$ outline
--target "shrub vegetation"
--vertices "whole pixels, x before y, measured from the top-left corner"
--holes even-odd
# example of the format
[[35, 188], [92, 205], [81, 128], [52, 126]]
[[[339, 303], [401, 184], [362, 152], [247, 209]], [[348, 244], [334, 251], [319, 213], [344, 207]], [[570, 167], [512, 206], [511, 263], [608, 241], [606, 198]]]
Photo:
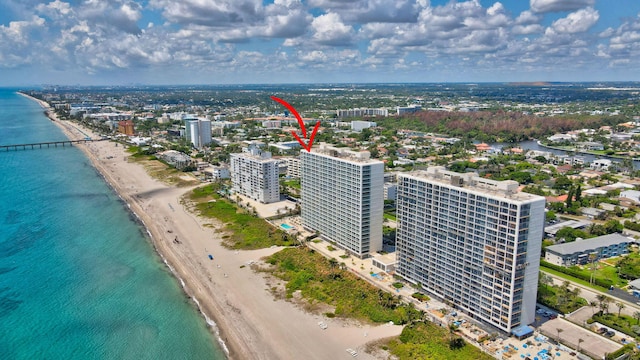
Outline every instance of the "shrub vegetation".
[[411, 305], [403, 303], [399, 297], [376, 287], [364, 281], [348, 271], [334, 259], [328, 259], [310, 249], [302, 247], [284, 249], [267, 258], [267, 262], [275, 266], [270, 271], [274, 275], [286, 281], [286, 291], [289, 298], [295, 291], [300, 290], [305, 299], [322, 302], [335, 307], [334, 313], [338, 317], [349, 317], [378, 323], [392, 321], [396, 324], [403, 324], [423, 318], [423, 313]]
[[211, 184], [206, 186], [194, 189], [189, 198], [195, 202], [195, 207], [200, 215], [205, 217], [218, 219], [225, 224], [224, 229], [227, 233], [224, 241], [224, 245], [230, 248], [237, 249], [252, 249], [265, 248], [275, 245], [280, 245], [287, 246], [294, 245], [294, 238], [290, 236], [283, 231], [275, 228], [264, 220], [248, 213], [245, 210], [239, 209], [233, 204], [219, 195], [215, 184]]
[[488, 360], [494, 358], [475, 347], [468, 345], [460, 338], [452, 334], [448, 329], [441, 327], [429, 322], [418, 322], [405, 326], [399, 338], [392, 340], [386, 345], [391, 353], [400, 360], [427, 359], [458, 360]]

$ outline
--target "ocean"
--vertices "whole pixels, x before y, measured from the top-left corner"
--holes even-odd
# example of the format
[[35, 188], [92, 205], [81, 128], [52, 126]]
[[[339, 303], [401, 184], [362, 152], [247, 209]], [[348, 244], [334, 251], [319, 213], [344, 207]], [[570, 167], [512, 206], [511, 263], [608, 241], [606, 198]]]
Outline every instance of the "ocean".
[[[153, 250], [144, 230], [136, 221], [119, 198], [98, 174], [81, 151], [75, 147], [55, 148], [0, 152], [0, 359], [225, 359], [224, 354], [202, 316], [181, 290], [180, 285]], [[43, 109], [35, 102], [17, 94], [14, 89], [0, 89], [0, 145], [66, 140], [65, 136], [43, 113]]]

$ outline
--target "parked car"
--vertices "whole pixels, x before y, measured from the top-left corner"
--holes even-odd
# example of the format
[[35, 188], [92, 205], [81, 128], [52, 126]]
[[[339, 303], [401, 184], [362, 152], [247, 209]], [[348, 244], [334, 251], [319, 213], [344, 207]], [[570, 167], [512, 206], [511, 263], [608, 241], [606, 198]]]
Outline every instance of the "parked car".
[[604, 335], [608, 337], [613, 337], [615, 334], [615, 332], [610, 330], [608, 331], [604, 334]]

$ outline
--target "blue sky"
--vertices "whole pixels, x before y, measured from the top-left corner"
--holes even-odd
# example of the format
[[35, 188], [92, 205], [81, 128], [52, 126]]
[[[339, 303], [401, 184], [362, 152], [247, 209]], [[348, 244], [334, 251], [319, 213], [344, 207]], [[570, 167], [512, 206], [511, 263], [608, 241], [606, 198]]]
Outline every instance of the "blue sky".
[[269, 0], [72, 0], [68, 1], [0, 0], [0, 86], [17, 86], [46, 84], [113, 85], [146, 84], [198, 84], [344, 82], [459, 82], [530, 81], [640, 81], [640, 0], [469, 0]]

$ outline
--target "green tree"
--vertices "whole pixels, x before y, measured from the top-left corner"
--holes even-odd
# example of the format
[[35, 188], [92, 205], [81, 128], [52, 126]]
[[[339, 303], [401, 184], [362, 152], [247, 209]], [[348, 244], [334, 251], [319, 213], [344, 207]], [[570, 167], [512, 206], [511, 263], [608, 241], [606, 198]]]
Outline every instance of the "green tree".
[[563, 190], [568, 190], [571, 186], [574, 183], [567, 177], [568, 176], [562, 175], [558, 177], [557, 177], [553, 186], [554, 189]]
[[581, 202], [582, 198], [582, 191], [581, 184], [577, 184], [575, 188], [575, 195], [574, 193], [575, 201], [577, 202]]
[[545, 215], [547, 221], [557, 220], [556, 212], [552, 210], [548, 210]]
[[566, 204], [567, 208], [571, 208], [573, 204], [573, 201], [574, 191], [573, 187], [570, 187], [568, 192], [567, 195]]
[[624, 227], [618, 220], [613, 219], [606, 222], [604, 226], [608, 234], [616, 233], [620, 233], [623, 231]]
[[359, 140], [362, 141], [369, 141], [369, 140], [372, 135], [372, 131], [368, 128], [363, 128], [359, 135]]
[[532, 177], [530, 173], [525, 171], [518, 171], [511, 173], [511, 174], [509, 178], [512, 180], [516, 181], [521, 184], [528, 184], [532, 182]]
[[595, 315], [595, 309], [598, 305], [598, 302], [596, 301], [591, 301], [590, 300], [589, 305], [592, 309], [592, 315]]

